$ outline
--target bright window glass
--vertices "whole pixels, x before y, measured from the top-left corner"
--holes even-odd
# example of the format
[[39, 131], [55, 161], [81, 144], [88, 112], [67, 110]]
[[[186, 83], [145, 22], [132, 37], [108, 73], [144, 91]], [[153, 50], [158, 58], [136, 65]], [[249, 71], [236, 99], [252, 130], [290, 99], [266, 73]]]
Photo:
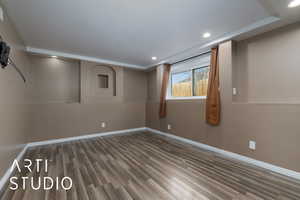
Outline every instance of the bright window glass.
[[173, 97], [189, 97], [193, 96], [192, 91], [192, 71], [188, 71], [184, 72], [181, 72], [172, 74], [171, 81], [172, 88], [172, 92], [171, 92]]
[[194, 69], [193, 71], [194, 83], [193, 85], [194, 91], [193, 95], [196, 96], [207, 96], [208, 81], [209, 73], [209, 67], [201, 67], [203, 68]]
[[174, 73], [171, 74], [171, 96], [176, 98], [177, 97], [203, 97], [207, 96], [208, 79], [209, 75], [209, 68], [210, 67], [206, 66], [205, 67], [197, 68], [192, 69], [187, 71]]

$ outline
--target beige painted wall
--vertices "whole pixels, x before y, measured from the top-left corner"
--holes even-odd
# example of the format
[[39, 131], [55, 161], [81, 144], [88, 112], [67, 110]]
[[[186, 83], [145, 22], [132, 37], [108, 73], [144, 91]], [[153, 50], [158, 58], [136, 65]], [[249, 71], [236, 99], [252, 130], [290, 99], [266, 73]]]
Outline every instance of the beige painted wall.
[[[81, 103], [87, 103], [108, 102], [106, 101], [113, 102], [119, 102], [123, 100], [124, 84], [124, 72], [123, 67], [115, 66], [104, 65], [102, 64], [84, 61], [81, 61], [81, 71], [80, 75], [81, 79]], [[99, 88], [98, 75], [103, 73], [109, 76], [109, 81], [108, 88], [104, 89]]]
[[29, 57], [33, 67], [32, 73], [33, 77], [33, 97], [34, 103], [66, 103], [79, 102], [80, 96], [80, 62], [75, 60], [57, 59], [43, 56], [33, 55], [29, 55]]
[[29, 104], [31, 100], [30, 91], [31, 91], [30, 62], [27, 56], [23, 51], [24, 46], [23, 43], [5, 14], [5, 21], [0, 23], [0, 34], [4, 40], [11, 46], [11, 57], [18, 66], [25, 74], [28, 80], [28, 81], [25, 85], [22, 80], [14, 69], [10, 65], [4, 70], [0, 68], [0, 128], [1, 126], [0, 135], [0, 178], [8, 168], [12, 161], [16, 156], [27, 141], [27, 137], [30, 127], [30, 106]]
[[298, 92], [300, 83], [299, 75], [300, 69], [299, 70], [300, 57], [297, 52], [299, 52], [300, 36], [300, 22], [286, 27], [243, 41], [237, 43], [235, 49], [235, 56], [233, 85], [238, 88], [239, 93], [234, 100], [240, 102], [263, 103], [263, 102], [272, 103], [300, 103], [300, 93]]
[[[88, 76], [88, 71], [95, 66], [100, 64], [88, 62], [81, 62], [81, 77], [82, 81], [81, 98], [82, 102], [62, 103], [54, 103], [47, 100], [32, 105], [32, 130], [29, 136], [29, 141], [40, 141], [60, 138], [77, 136], [87, 134], [109, 131], [141, 127], [145, 127], [145, 110], [147, 91], [147, 79], [146, 72], [123, 68], [114, 66], [117, 72], [117, 97], [111, 97], [95, 95], [85, 83], [92, 77]], [[70, 82], [72, 76], [78, 76], [77, 72], [65, 70], [65, 66], [77, 68], [79, 63], [73, 61], [53, 59], [57, 61], [50, 62], [46, 59], [34, 58], [39, 60], [37, 65], [32, 66], [33, 74], [37, 74], [42, 77], [49, 75], [49, 73], [54, 73], [50, 76], [56, 76], [58, 72], [62, 78], [70, 80], [59, 83], [59, 87], [53, 87], [56, 83], [56, 79], [38, 79], [34, 84], [40, 83], [40, 89], [50, 92], [50, 97], [60, 93], [60, 87], [65, 88]], [[106, 122], [107, 128], [101, 128], [101, 122]], [[44, 70], [39, 70], [42, 65]], [[63, 65], [59, 64], [63, 61]]]
[[[175, 101], [168, 101], [167, 106], [168, 115], [166, 119], [158, 120], [158, 102], [157, 93], [158, 77], [160, 67], [148, 73], [148, 98], [146, 116], [147, 126], [167, 132], [167, 124], [171, 123], [172, 127], [171, 133], [183, 137], [257, 159], [300, 172], [300, 162], [299, 158], [300, 152], [299, 144], [300, 138], [300, 126], [299, 122], [300, 110], [300, 104], [295, 103], [294, 100], [299, 101], [299, 93], [296, 88], [300, 83], [297, 77], [300, 73], [299, 60], [300, 25], [296, 24], [233, 45], [230, 41], [220, 45], [220, 72], [222, 107], [222, 124], [218, 127], [211, 127], [205, 123], [205, 100]], [[232, 97], [232, 83], [239, 88], [243, 88], [241, 96]], [[248, 150], [248, 140], [254, 140], [258, 143], [256, 151]], [[277, 80], [280, 76], [282, 85]], [[279, 87], [280, 92], [276, 92]], [[263, 101], [269, 103], [261, 103]]]

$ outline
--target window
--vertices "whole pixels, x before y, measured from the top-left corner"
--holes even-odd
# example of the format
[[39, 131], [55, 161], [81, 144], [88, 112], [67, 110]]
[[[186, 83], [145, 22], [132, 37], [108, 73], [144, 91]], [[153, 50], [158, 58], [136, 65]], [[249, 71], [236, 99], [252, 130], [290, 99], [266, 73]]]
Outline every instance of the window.
[[108, 75], [98, 74], [98, 80], [99, 88], [108, 88], [109, 76]]
[[171, 71], [170, 82], [168, 92], [167, 99], [182, 99], [205, 98], [207, 95], [208, 82], [209, 74], [209, 70], [210, 56], [206, 56], [191, 62], [182, 64], [175, 66], [171, 66]]
[[192, 76], [191, 71], [186, 71], [188, 72], [184, 72], [176, 73], [172, 74], [171, 78], [172, 90], [171, 92], [173, 97], [186, 97], [193, 96], [192, 93]]
[[208, 81], [209, 75], [209, 67], [207, 66], [208, 67], [204, 67], [196, 69], [193, 70], [193, 79], [194, 83], [193, 88], [194, 92], [193, 95], [196, 96], [207, 96]]

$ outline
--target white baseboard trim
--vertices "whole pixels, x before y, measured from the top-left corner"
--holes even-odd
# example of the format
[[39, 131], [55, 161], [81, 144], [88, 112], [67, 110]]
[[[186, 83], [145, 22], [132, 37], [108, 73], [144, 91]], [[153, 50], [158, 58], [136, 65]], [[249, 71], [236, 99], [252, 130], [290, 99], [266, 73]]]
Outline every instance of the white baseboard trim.
[[146, 127], [141, 127], [142, 128], [123, 129], [125, 130], [111, 131], [107, 132], [90, 134], [78, 136], [65, 138], [58, 139], [54, 139], [43, 141], [28, 143], [28, 147], [33, 147], [46, 145], [60, 143], [68, 142], [73, 141], [84, 139], [88, 139], [93, 138], [106, 136], [123, 134], [132, 132], [145, 131], [147, 130]]
[[157, 134], [172, 138], [181, 141], [201, 148], [212, 152], [220, 154], [225, 157], [231, 158], [251, 164], [262, 168], [267, 169], [276, 173], [291, 177], [292, 178], [300, 180], [300, 173], [295, 171], [284, 168], [277, 166], [261, 161], [257, 160], [231, 152], [227, 151], [214, 147], [194, 141], [192, 140], [177, 136], [167, 133], [154, 129], [150, 128], [147, 128], [148, 131]]
[[[146, 131], [147, 129], [146, 127], [142, 127], [140, 128], [126, 129], [122, 130], [105, 132], [101, 133], [97, 133], [79, 136], [66, 138], [56, 139], [48, 140], [44, 141], [34, 142], [26, 144], [22, 150], [15, 159], [18, 160], [19, 163], [26, 152], [28, 148], [33, 147], [60, 143], [85, 139], [100, 137], [114, 135], [124, 134], [133, 132]], [[3, 188], [7, 183], [12, 174], [11, 165], [7, 171], [6, 171], [4, 175], [0, 180], [0, 190], [1, 192]]]
[[[21, 152], [20, 152], [16, 158], [16, 160], [21, 161], [22, 157], [26, 152], [29, 147], [33, 147], [52, 144], [74, 141], [82, 139], [86, 139], [113, 135], [126, 134], [126, 133], [142, 131], [149, 131], [149, 132], [161, 135], [168, 137], [190, 144], [209, 151], [217, 153], [226, 157], [231, 158], [238, 160], [260, 167], [267, 169], [274, 172], [300, 180], [300, 173], [295, 171], [276, 166], [265, 162], [256, 160], [251, 158], [234, 153], [227, 151], [214, 147], [208, 145], [193, 141], [192, 140], [177, 136], [167, 133], [154, 129], [145, 127], [140, 127], [142, 128], [137, 128], [129, 129], [114, 131], [99, 133], [85, 135], [81, 136], [65, 138], [36, 142], [29, 143], [25, 145]], [[9, 168], [4, 175], [0, 180], [0, 192], [8, 181], [12, 173], [11, 168]]]
[[[12, 174], [12, 173], [14, 170], [15, 169], [11, 169], [11, 165], [6, 171], [5, 173], [0, 180], [0, 190], [1, 192], [3, 188], [7, 183]], [[19, 163], [26, 152], [28, 148], [28, 144], [25, 144], [23, 148], [19, 153], [15, 159], [15, 161], [16, 159]]]

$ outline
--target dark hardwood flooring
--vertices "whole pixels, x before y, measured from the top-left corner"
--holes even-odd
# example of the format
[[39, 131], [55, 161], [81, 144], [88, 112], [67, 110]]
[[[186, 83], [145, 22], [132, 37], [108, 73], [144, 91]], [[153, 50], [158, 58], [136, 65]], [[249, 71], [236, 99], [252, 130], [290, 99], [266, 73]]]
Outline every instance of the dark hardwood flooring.
[[15, 191], [7, 189], [2, 192], [1, 200], [52, 200], [56, 199], [63, 200], [128, 200], [132, 199], [139, 200], [171, 199], [180, 200], [259, 200], [263, 199], [270, 200], [300, 200], [300, 182], [266, 170], [223, 157], [214, 153], [199, 149], [175, 140], [149, 133], [133, 133], [127, 135], [109, 136], [33, 148], [28, 150], [25, 157], [33, 160], [38, 158], [49, 159], [48, 172], [31, 172], [16, 173], [16, 176], [23, 176], [34, 177], [36, 185], [38, 175], [45, 178], [45, 176], [56, 177], [70, 176], [74, 182], [71, 190], [34, 190], [27, 185], [26, 191], [19, 189]]

